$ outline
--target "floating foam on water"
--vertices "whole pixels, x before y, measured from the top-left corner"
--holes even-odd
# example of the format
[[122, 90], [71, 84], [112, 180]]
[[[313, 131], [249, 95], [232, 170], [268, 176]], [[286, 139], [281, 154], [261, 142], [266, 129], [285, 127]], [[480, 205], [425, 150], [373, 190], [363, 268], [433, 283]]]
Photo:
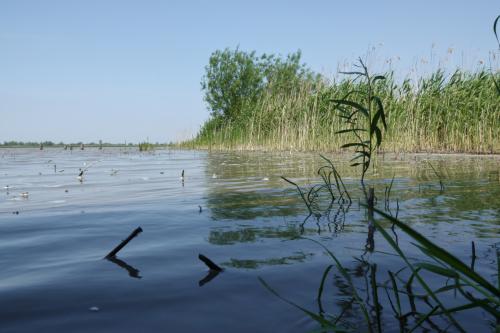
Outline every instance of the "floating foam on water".
[[50, 203], [61, 204], [59, 203], [64, 203], [67, 201], [65, 200], [52, 200], [54, 201], [50, 201]]

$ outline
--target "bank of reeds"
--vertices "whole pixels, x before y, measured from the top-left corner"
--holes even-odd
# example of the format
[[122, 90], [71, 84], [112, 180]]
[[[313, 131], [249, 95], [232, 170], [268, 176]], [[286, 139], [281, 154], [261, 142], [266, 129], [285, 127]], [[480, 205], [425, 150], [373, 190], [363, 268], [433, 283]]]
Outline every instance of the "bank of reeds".
[[138, 144], [139, 151], [153, 151], [155, 149], [155, 145], [152, 144], [146, 141]]
[[[458, 70], [449, 75], [440, 70], [416, 82], [408, 79], [398, 83], [391, 73], [386, 74], [387, 79], [378, 81], [375, 87], [376, 94], [381, 97], [386, 110], [388, 130], [384, 142], [380, 148], [384, 151], [407, 152], [456, 152], [479, 153], [500, 153], [500, 98], [496, 90], [494, 79], [500, 80], [500, 73], [493, 74], [485, 70], [472, 73]], [[180, 144], [186, 147], [217, 149], [324, 151], [335, 151], [350, 138], [334, 135], [337, 131], [345, 129], [332, 100], [345, 98], [348, 92], [362, 89], [362, 83], [345, 77], [338, 80], [328, 81], [322, 78], [295, 81], [293, 85], [285, 89], [275, 89], [271, 81], [256, 102], [247, 106], [243, 105], [239, 113], [231, 118], [220, 116], [211, 118], [205, 123], [194, 140]]]

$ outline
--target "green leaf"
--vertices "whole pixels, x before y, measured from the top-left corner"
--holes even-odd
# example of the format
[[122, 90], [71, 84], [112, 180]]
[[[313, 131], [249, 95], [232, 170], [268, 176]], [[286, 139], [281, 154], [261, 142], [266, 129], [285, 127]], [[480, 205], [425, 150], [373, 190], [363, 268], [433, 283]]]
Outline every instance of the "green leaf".
[[374, 77], [373, 76], [372, 83], [374, 83], [378, 80], [385, 80], [386, 78], [387, 77], [380, 75], [378, 75]]
[[321, 280], [319, 289], [318, 290], [318, 297], [317, 295], [318, 306], [320, 310], [320, 312], [323, 312], [322, 302], [321, 301], [322, 295], [324, 288], [324, 284], [328, 275], [329, 271], [333, 268], [333, 265], [329, 265], [324, 272]]
[[456, 284], [448, 285], [437, 289], [433, 292], [436, 294], [449, 291], [452, 290], [454, 290], [458, 288], [458, 286], [466, 286], [468, 285], [460, 284], [454, 283]]
[[339, 134], [351, 132], [362, 131], [366, 131], [365, 129], [359, 128], [354, 128], [350, 129], [346, 129], [335, 132], [335, 134]]
[[281, 177], [282, 179], [291, 184], [295, 186], [297, 190], [301, 197], [308, 209], [310, 214], [313, 214], [313, 212], [310, 204], [305, 196], [305, 195], [301, 189], [297, 184], [290, 180], [282, 176]]
[[497, 25], [499, 21], [500, 17], [500, 14], [495, 20], [493, 26], [493, 30], [496, 38], [497, 40], [498, 45], [499, 43], [499, 48], [500, 46], [500, 42], [497, 32]]
[[458, 278], [459, 276], [456, 272], [450, 269], [447, 269], [443, 267], [428, 263], [418, 263], [414, 265], [414, 266], [418, 268], [424, 269], [430, 272], [443, 276], [450, 278]]
[[358, 111], [362, 113], [365, 117], [369, 118], [369, 114], [368, 111], [365, 107], [358, 103], [353, 101], [345, 100], [331, 100], [334, 102], [341, 105], [345, 105], [353, 107]]
[[[457, 312], [474, 308], [479, 307], [480, 307], [482, 303], [480, 302], [472, 302], [463, 305], [447, 309], [450, 313]], [[440, 315], [441, 315], [444, 313], [441, 311], [434, 313], [433, 316]]]
[[[382, 121], [382, 123], [384, 127], [385, 130], [387, 130], [387, 126], [386, 122], [384, 109], [383, 104], [381, 100], [378, 96], [372, 96], [372, 100], [376, 100], [375, 101], [377, 105], [377, 112], [374, 118], [378, 115]], [[378, 122], [378, 118], [377, 117], [377, 122]]]
[[[451, 313], [448, 312], [446, 308], [420, 275], [418, 271], [405, 255], [397, 243], [393, 239], [385, 230], [379, 223], [378, 221], [374, 221], [375, 226], [376, 228], [386, 240], [389, 244], [403, 260], [405, 262], [412, 272], [412, 276], [410, 280], [414, 277], [418, 280], [420, 284], [431, 298], [443, 309], [444, 313], [450, 320], [454, 324], [456, 328], [462, 332], [466, 332], [454, 318]], [[398, 222], [400, 221], [384, 213], [376, 208], [372, 208], [373, 210], [387, 219], [390, 218], [390, 222], [394, 220]], [[360, 205], [367, 207], [364, 203]], [[409, 280], [408, 283], [412, 283]]]
[[429, 312], [424, 316], [419, 319], [419, 320], [412, 329], [411, 329], [407, 332], [410, 333], [414, 331], [416, 329], [426, 320], [439, 308], [439, 304], [438, 306], [436, 306]]
[[401, 315], [401, 305], [399, 296], [399, 292], [396, 281], [394, 275], [391, 271], [388, 271], [388, 273], [390, 277], [396, 301], [397, 307], [398, 315]]
[[459, 259], [444, 249], [433, 243], [424, 236], [406, 224], [395, 218], [376, 208], [373, 208], [375, 212], [382, 216], [396, 225], [404, 232], [414, 239], [434, 257], [444, 262], [453, 269], [468, 277], [490, 292], [496, 297], [500, 297], [500, 289], [498, 289], [477, 273], [469, 268], [469, 266], [464, 263]]
[[382, 141], [382, 137], [381, 130], [377, 127], [375, 127], [375, 131], [377, 142], [377, 147], [381, 145]]
[[364, 143], [348, 143], [343, 145], [342, 144], [341, 148], [358, 147], [364, 147], [368, 149], [370, 147]]
[[280, 295], [272, 288], [265, 282], [265, 280], [260, 277], [258, 277], [259, 280], [264, 287], [273, 294], [280, 299], [289, 304], [300, 310], [316, 321], [324, 327], [332, 330], [335, 332], [345, 332], [345, 330], [340, 329], [335, 326], [329, 321], [322, 317], [300, 306], [293, 302], [286, 299]]
[[352, 71], [348, 71], [350, 72], [339, 72], [340, 74], [351, 75], [357, 75], [366, 76], [366, 74], [362, 72]]
[[358, 153], [355, 157], [350, 160], [351, 161], [353, 161], [364, 156], [369, 159], [371, 156], [371, 154], [367, 151], [356, 151], [356, 153]]
[[352, 295], [354, 299], [359, 306], [362, 311], [365, 320], [367, 325], [370, 332], [372, 332], [370, 317], [368, 311], [364, 302], [359, 295], [355, 286], [348, 271], [342, 266], [340, 262], [336, 257], [326, 246], [319, 242], [313, 239], [303, 237], [303, 238], [311, 241], [321, 246], [328, 254], [334, 261], [337, 268], [344, 278], [347, 281], [351, 288]]
[[376, 112], [371, 122], [370, 127], [370, 135], [373, 135], [373, 131], [374, 132], [376, 127], [377, 127], [378, 120], [380, 119], [380, 111], [379, 111], [377, 112]]

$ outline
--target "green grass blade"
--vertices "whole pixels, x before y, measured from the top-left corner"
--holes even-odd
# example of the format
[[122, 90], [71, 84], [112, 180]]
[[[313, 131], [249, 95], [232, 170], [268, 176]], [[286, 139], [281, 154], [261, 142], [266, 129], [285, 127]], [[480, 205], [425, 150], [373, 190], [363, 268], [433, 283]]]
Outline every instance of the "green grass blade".
[[464, 275], [470, 278], [497, 297], [500, 297], [500, 290], [498, 289], [474, 271], [470, 269], [471, 268], [459, 259], [447, 251], [435, 244], [419, 233], [404, 223], [393, 217], [374, 207], [375, 212], [387, 219], [396, 225], [407, 234], [417, 241], [421, 245], [434, 257], [448, 264], [452, 268]]
[[345, 268], [341, 264], [339, 260], [336, 257], [326, 246], [319, 242], [313, 239], [303, 237], [303, 238], [311, 241], [321, 246], [328, 254], [334, 261], [337, 268], [341, 274], [351, 287], [353, 296], [354, 299], [361, 309], [365, 320], [370, 332], [372, 332], [372, 327], [370, 317], [368, 311], [364, 302], [361, 298], [357, 292], [351, 277]]
[[281, 177], [282, 179], [291, 184], [295, 186], [301, 197], [303, 201], [307, 207], [310, 214], [312, 215], [313, 213], [312, 209], [309, 202], [307, 200], [306, 196], [298, 185], [292, 181], [282, 176]]
[[[488, 303], [481, 301], [475, 301], [470, 303], [469, 303], [459, 306], [451, 308], [448, 308], [447, 311], [451, 313], [455, 313], [458, 312], [475, 308], [482, 307]], [[442, 315], [443, 313], [442, 311], [438, 311], [433, 314], [433, 316]]]
[[410, 333], [414, 331], [416, 329], [426, 320], [439, 308], [439, 306], [435, 306], [433, 309], [424, 316], [419, 319], [419, 320], [412, 329], [411, 329], [407, 332]]
[[374, 99], [377, 105], [378, 111], [377, 113], [380, 113], [380, 118], [384, 127], [385, 130], [387, 130], [387, 126], [384, 109], [383, 104], [381, 100], [378, 96], [373, 96], [372, 99], [373, 101]]
[[341, 148], [358, 147], [364, 147], [368, 149], [369, 148], [367, 144], [363, 143], [348, 143], [343, 145], [342, 144]]
[[[442, 308], [446, 315], [452, 322], [455, 326], [458, 329], [462, 332], [466, 332], [460, 325], [446, 309], [442, 303], [439, 299], [433, 292], [430, 287], [426, 284], [422, 277], [418, 273], [418, 269], [413, 266], [406, 257], [400, 248], [380, 224], [376, 221], [374, 221], [375, 226], [377, 229], [403, 260], [405, 262], [412, 272], [414, 277], [418, 280], [420, 284], [431, 298]], [[380, 214], [380, 210], [373, 208], [376, 212]], [[389, 215], [385, 214], [384, 213], [384, 217]], [[363, 203], [362, 205], [366, 207]]]
[[399, 292], [396, 281], [394, 275], [390, 270], [389, 273], [388, 271], [390, 277], [394, 293], [396, 301], [397, 309], [399, 317], [401, 314], [401, 304], [399, 296]]
[[370, 278], [372, 293], [376, 316], [377, 328], [378, 332], [380, 333], [382, 332], [381, 317], [381, 306], [379, 302], [378, 293], [378, 289], [376, 279], [376, 268], [377, 268], [376, 264], [372, 264], [371, 267]]
[[259, 277], [257, 278], [263, 286], [274, 295], [283, 301], [287, 303], [300, 310], [319, 323], [322, 327], [330, 329], [336, 332], [346, 332], [346, 331], [335, 326], [331, 322], [320, 316], [308, 310], [289, 300], [283, 297], [275, 290], [267, 284], [263, 278]]
[[361, 131], [366, 131], [365, 129], [359, 128], [350, 128], [352, 129], [348, 129], [340, 130], [334, 133], [336, 134], [340, 134], [352, 132]]
[[449, 278], [458, 278], [459, 276], [456, 272], [450, 269], [443, 268], [443, 267], [427, 263], [418, 263], [413, 266], [415, 267], [427, 270], [427, 271]]
[[329, 271], [333, 268], [333, 265], [329, 265], [324, 272], [320, 283], [320, 286], [318, 290], [318, 294], [317, 298], [319, 310], [322, 314], [324, 311], [322, 305], [321, 298], [322, 300], [322, 295], [324, 288], [324, 284], [328, 275]]
[[382, 141], [382, 135], [381, 130], [377, 127], [375, 127], [374, 132], [375, 130], [376, 137], [377, 143], [376, 141], [376, 146], [379, 147], [381, 145]]
[[366, 117], [369, 118], [369, 114], [367, 109], [365, 107], [358, 103], [353, 101], [347, 100], [332, 100], [333, 102], [341, 105], [345, 105], [353, 107], [353, 108], [361, 113]]

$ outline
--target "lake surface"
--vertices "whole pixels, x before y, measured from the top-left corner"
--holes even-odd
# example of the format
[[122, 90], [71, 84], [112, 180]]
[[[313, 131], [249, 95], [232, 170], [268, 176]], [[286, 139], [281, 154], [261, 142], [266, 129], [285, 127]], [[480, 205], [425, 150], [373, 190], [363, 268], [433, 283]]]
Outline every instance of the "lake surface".
[[[161, 150], [143, 154], [131, 148], [97, 150], [93, 149], [67, 151], [55, 149], [0, 149], [0, 332], [116, 332], [121, 331], [170, 332], [302, 332], [316, 329], [319, 325], [304, 313], [273, 294], [259, 280], [259, 276], [281, 296], [314, 313], [338, 314], [344, 311], [342, 321], [354, 330], [364, 330], [359, 309], [349, 303], [352, 292], [339, 272], [334, 267], [325, 282], [321, 303], [316, 299], [324, 270], [334, 262], [319, 245], [300, 236], [319, 241], [337, 256], [362, 292], [367, 290], [367, 262], [377, 263], [377, 281], [381, 284], [387, 280], [387, 270], [396, 271], [405, 266], [378, 232], [370, 241], [365, 209], [358, 204], [361, 194], [356, 173], [347, 166], [349, 156], [329, 156], [337, 166], [354, 200], [352, 204], [332, 206], [330, 214], [305, 220], [308, 212], [294, 188], [279, 177], [285, 176], [303, 185], [320, 181], [315, 170], [324, 164], [318, 154], [243, 152], [220, 152]], [[409, 155], [387, 155], [380, 157], [375, 170], [368, 175], [375, 185], [379, 208], [384, 208], [384, 191], [395, 175], [389, 206], [394, 214], [399, 205], [398, 217], [468, 263], [471, 259], [471, 240], [476, 246], [475, 270], [495, 284], [496, 278], [496, 251], [500, 226], [500, 157]], [[492, 331], [492, 317], [475, 309], [456, 317], [466, 330]], [[384, 312], [384, 331], [399, 331], [383, 288], [378, 288]], [[115, 261], [102, 258], [139, 226], [144, 230], [119, 252]], [[209, 269], [197, 258], [200, 252], [225, 269], [222, 273], [206, 278]], [[399, 243], [409, 257], [418, 258], [422, 256], [403, 233], [398, 233]], [[450, 304], [461, 305], [459, 296], [448, 295]], [[441, 191], [438, 178], [428, 160], [442, 177], [445, 188]], [[446, 319], [436, 318], [435, 324], [447, 328]], [[77, 179], [80, 168], [85, 170], [83, 181]], [[180, 178], [183, 169], [185, 173], [184, 182]]]

